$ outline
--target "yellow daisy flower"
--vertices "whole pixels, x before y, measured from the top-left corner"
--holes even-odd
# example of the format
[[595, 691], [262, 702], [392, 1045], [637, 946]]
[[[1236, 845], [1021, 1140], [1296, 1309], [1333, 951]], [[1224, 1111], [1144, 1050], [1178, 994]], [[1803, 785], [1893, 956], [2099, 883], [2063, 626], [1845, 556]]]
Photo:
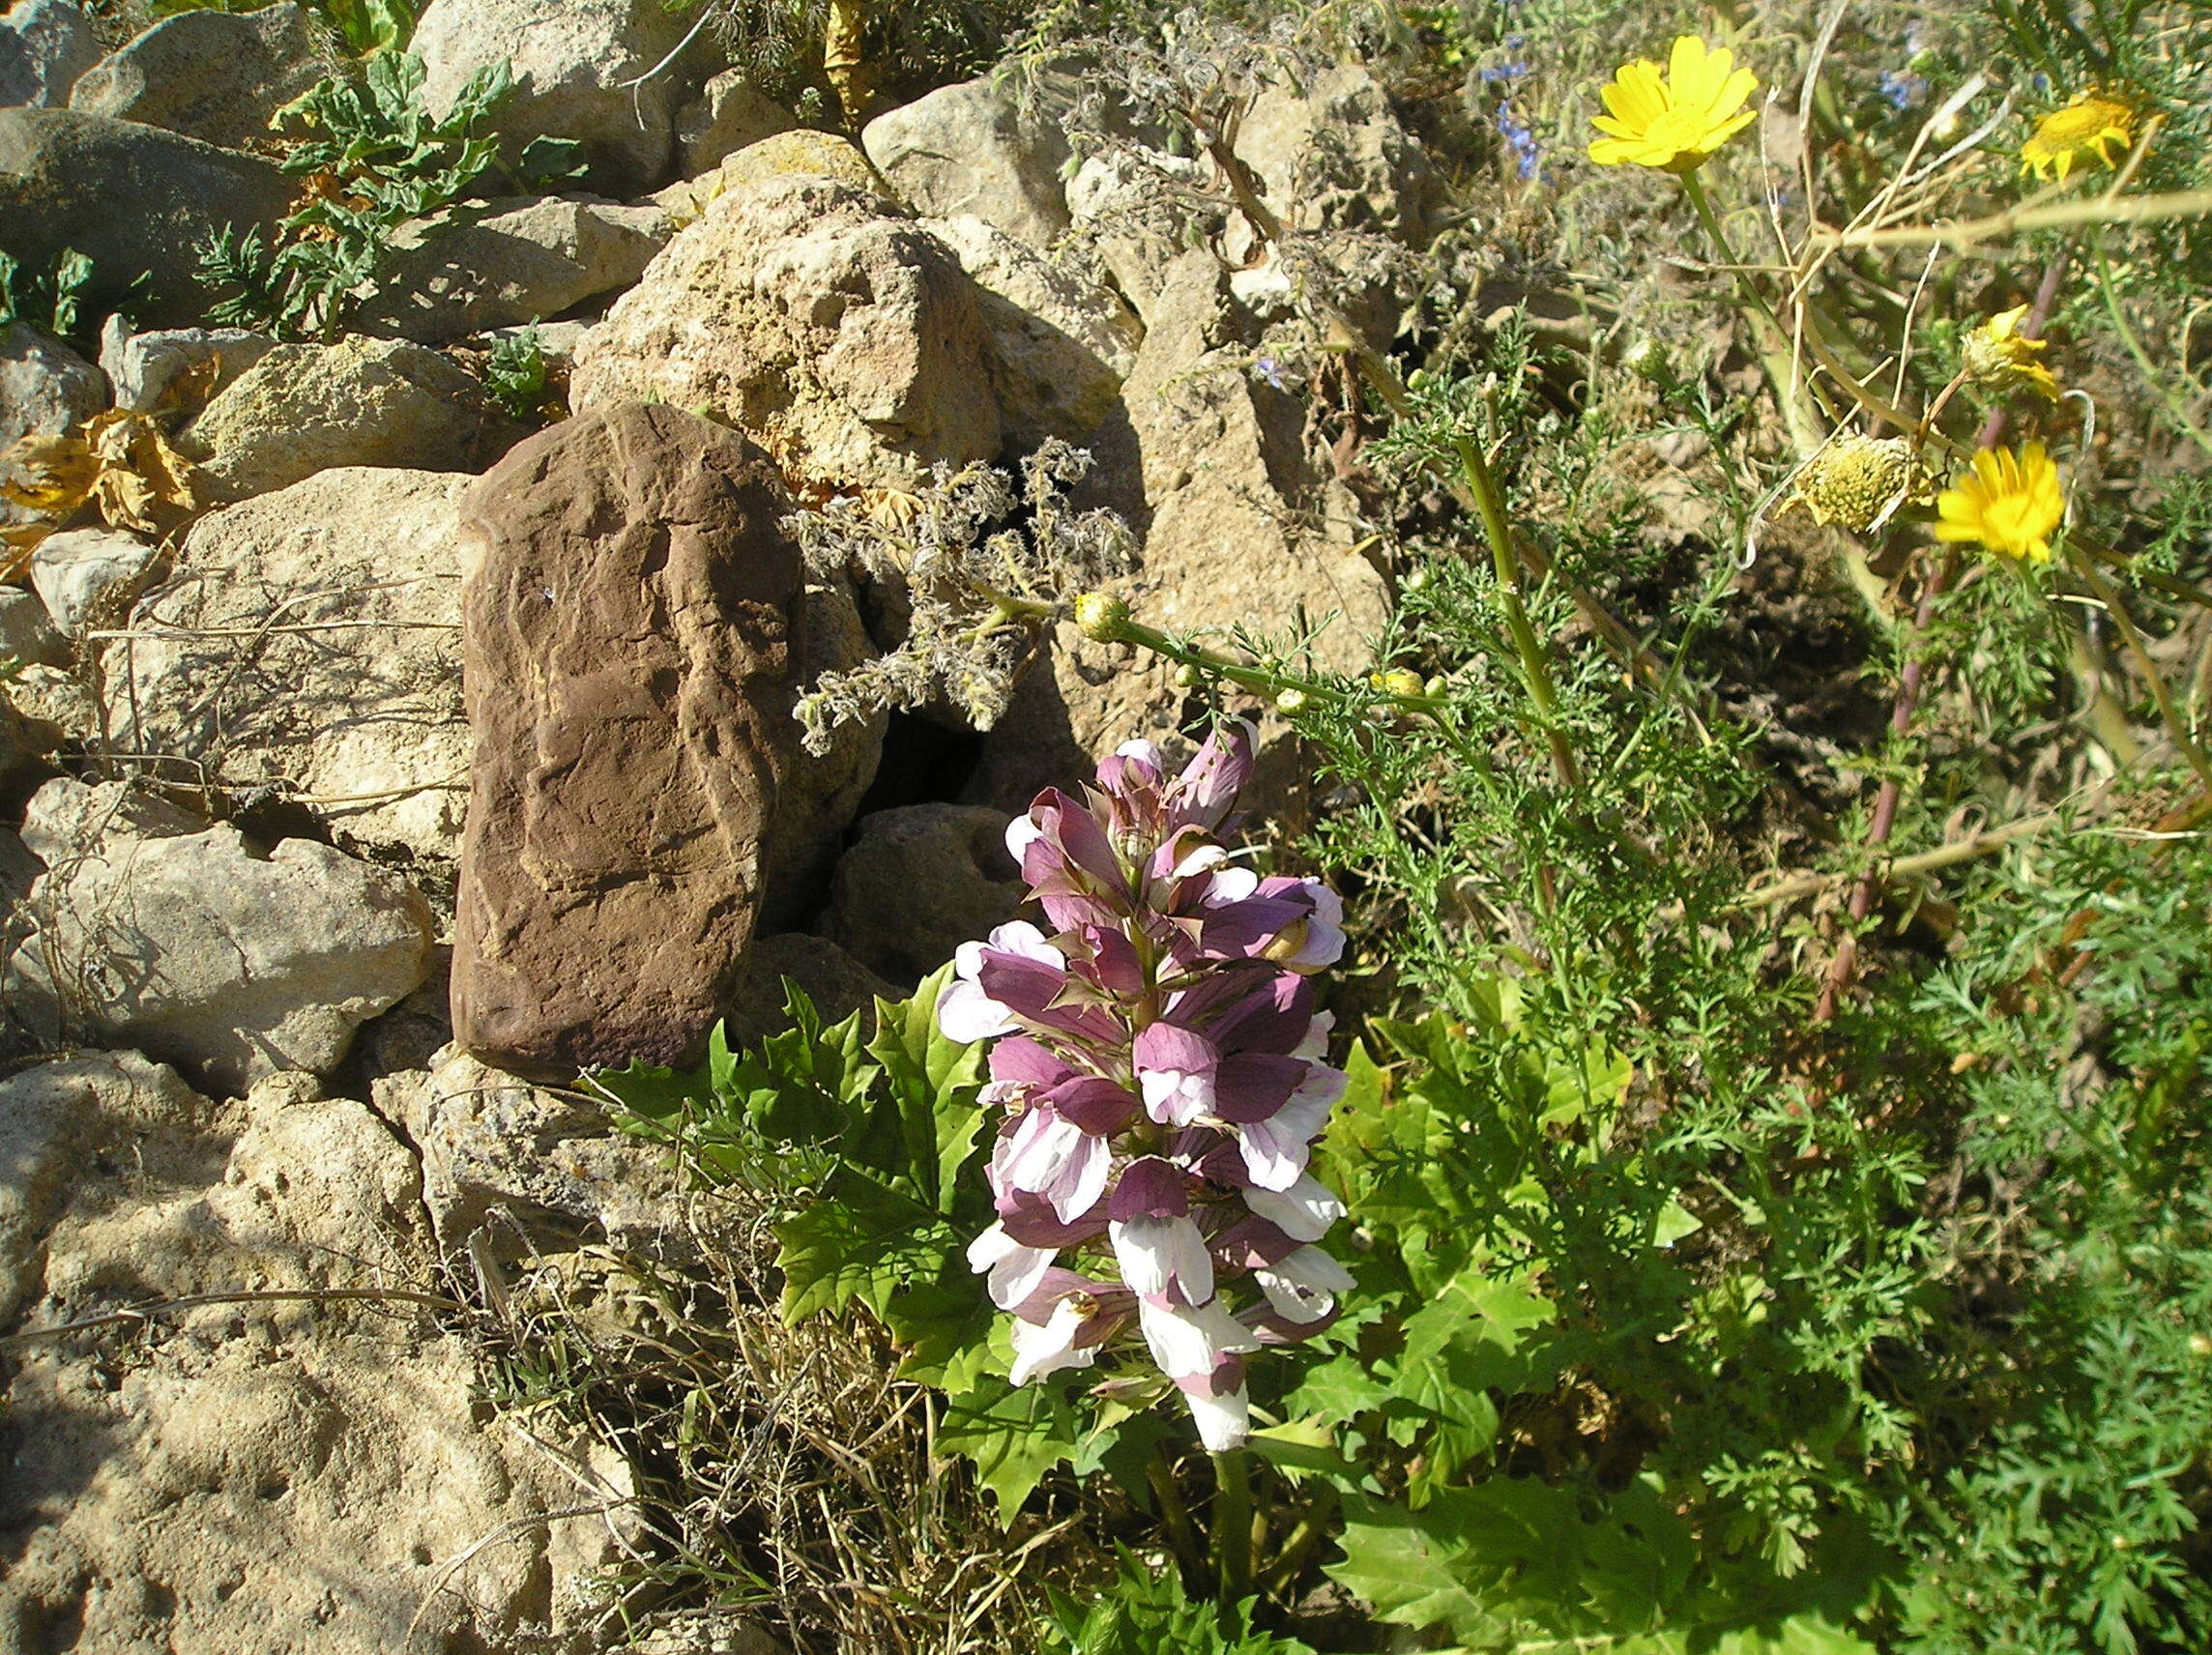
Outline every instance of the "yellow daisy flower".
[[2123, 151], [2133, 146], [2135, 112], [2129, 105], [2108, 95], [2083, 93], [2062, 107], [2044, 115], [2021, 151], [2023, 169], [2063, 183], [2081, 155], [2091, 152], [2106, 167], [2114, 164], [2110, 147], [2117, 143]]
[[1972, 473], [1938, 498], [1936, 535], [1941, 541], [1978, 541], [1993, 552], [2041, 565], [2052, 558], [2049, 537], [2064, 520], [2065, 505], [2058, 471], [2040, 442], [2030, 442], [2016, 455], [2008, 449], [1982, 450], [1974, 455]]
[[1632, 163], [1683, 174], [1695, 169], [1729, 137], [1754, 120], [1757, 111], [1742, 107], [1759, 84], [1751, 70], [1733, 68], [1730, 48], [1709, 49], [1699, 36], [1682, 36], [1674, 41], [1664, 79], [1658, 64], [1643, 58], [1622, 66], [1600, 93], [1608, 113], [1591, 121], [1604, 135], [1588, 145], [1589, 158], [1602, 165]]
[[1962, 364], [1967, 383], [1982, 389], [2000, 392], [2025, 387], [2053, 401], [2060, 394], [2054, 377], [2035, 359], [2046, 349], [2047, 341], [2023, 335], [2019, 328], [2029, 307], [2025, 304], [1993, 317], [1966, 334], [1962, 347]]

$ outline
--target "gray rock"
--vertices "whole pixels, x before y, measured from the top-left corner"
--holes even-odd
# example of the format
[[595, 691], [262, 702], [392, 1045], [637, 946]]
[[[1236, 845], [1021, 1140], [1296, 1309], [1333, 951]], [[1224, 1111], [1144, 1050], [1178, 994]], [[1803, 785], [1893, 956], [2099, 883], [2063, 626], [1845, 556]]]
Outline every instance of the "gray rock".
[[[1203, 247], [1183, 255], [1162, 284], [1135, 367], [1121, 393], [1126, 421], [1110, 424], [1099, 448], [1104, 492], [1128, 517], [1146, 523], [1140, 570], [1121, 585], [1140, 622], [1180, 634], [1243, 624], [1274, 636], [1333, 616], [1314, 644], [1317, 657], [1336, 671], [1363, 672], [1389, 607], [1379, 572], [1354, 549], [1362, 535], [1355, 502], [1306, 444], [1303, 403], [1245, 373], [1253, 343], [1243, 336], [1219, 258]], [[1185, 701], [1170, 663], [1147, 655], [1121, 662], [1103, 656], [1068, 624], [1060, 629], [1048, 671], [1033, 671], [1018, 686], [1008, 713], [988, 736], [974, 799], [1019, 809], [1043, 786], [1064, 783], [1133, 737], [1174, 744]], [[1260, 771], [1247, 799], [1254, 809], [1295, 812], [1311, 777], [1284, 725], [1270, 716], [1261, 722]], [[1142, 495], [1114, 497], [1114, 484], [1141, 480]]]
[[15, 587], [0, 588], [0, 658], [11, 662], [57, 665], [72, 658], [68, 641], [55, 629], [43, 602], [35, 593]]
[[82, 674], [69, 667], [34, 663], [21, 668], [5, 687], [8, 698], [22, 718], [32, 748], [41, 758], [72, 743], [84, 750], [97, 750], [103, 738], [100, 704], [87, 686]]
[[84, 74], [75, 85], [69, 103], [76, 110], [162, 128], [228, 148], [245, 148], [249, 139], [267, 137], [271, 116], [325, 76], [305, 14], [298, 5], [281, 2], [246, 15], [213, 10], [183, 11], [156, 24]]
[[830, 939], [806, 933], [791, 932], [756, 938], [732, 996], [727, 1022], [728, 1036], [734, 1043], [751, 1043], [787, 1028], [785, 978], [798, 985], [827, 1024], [838, 1022], [881, 998], [894, 1002], [904, 997], [898, 986], [867, 969]]
[[1206, 171], [1190, 159], [1160, 153], [1113, 149], [1086, 158], [1065, 187], [1074, 241], [1102, 264], [1123, 296], [1148, 327], [1169, 271], [1188, 248], [1213, 242], [1224, 232], [1226, 216], [1201, 196]]
[[27, 434], [59, 435], [92, 418], [107, 406], [106, 385], [101, 371], [68, 348], [24, 324], [15, 322], [0, 325], [0, 453]]
[[175, 1071], [132, 1052], [76, 1054], [27, 1067], [0, 1081], [0, 1328], [12, 1325], [26, 1300], [43, 1288], [43, 1242], [63, 1208], [90, 1152], [138, 1138], [159, 1163], [175, 1152], [174, 1143], [202, 1129], [217, 1108], [191, 1090]]
[[359, 317], [359, 326], [433, 345], [562, 313], [590, 299], [634, 283], [673, 232], [665, 214], [657, 208], [547, 196], [486, 203], [481, 216], [427, 233], [420, 225], [402, 229], [377, 296]]
[[583, 341], [571, 386], [571, 403], [579, 412], [650, 397], [686, 408], [709, 406], [803, 474], [872, 485], [915, 486], [939, 460], [954, 466], [999, 453], [1002, 422], [990, 380], [977, 289], [944, 245], [859, 189], [803, 174], [731, 189], [708, 205], [704, 218], [680, 233]]
[[646, 78], [684, 39], [690, 22], [659, 0], [567, 0], [553, 8], [538, 0], [433, 0], [419, 20], [410, 46], [424, 62], [424, 102], [434, 114], [446, 113], [472, 73], [486, 65], [509, 62], [519, 90], [491, 119], [499, 133], [521, 142], [542, 134], [572, 139], [586, 147], [594, 189], [626, 199], [651, 190], [668, 179], [674, 151], [675, 113], [700, 82], [708, 54], [700, 47]]
[[857, 840], [838, 861], [832, 885], [829, 935], [864, 967], [911, 984], [947, 961], [962, 943], [980, 938], [1016, 915], [1028, 890], [1003, 842], [1008, 815], [989, 808], [927, 802], [875, 813], [860, 819]]
[[65, 637], [78, 638], [87, 630], [117, 622], [150, 574], [158, 549], [153, 544], [128, 533], [100, 527], [57, 532], [41, 541], [31, 556], [32, 583], [53, 624]]
[[0, 1480], [0, 1527], [25, 1541], [10, 1553], [3, 1623], [47, 1647], [46, 1629], [66, 1625], [77, 1648], [108, 1655], [384, 1655], [404, 1648], [573, 1651], [596, 1644], [581, 1587], [627, 1537], [602, 1520], [562, 1521], [584, 1486], [618, 1505], [632, 1490], [621, 1460], [555, 1437], [526, 1442], [483, 1417], [470, 1339], [442, 1330], [429, 1311], [391, 1299], [362, 1317], [302, 1302], [316, 1290], [429, 1286], [433, 1278], [420, 1174], [406, 1145], [363, 1102], [321, 1096], [310, 1076], [276, 1074], [241, 1104], [213, 1106], [133, 1054], [74, 1057], [0, 1081], [0, 1137], [30, 1151], [36, 1223], [12, 1227], [27, 1323], [46, 1327], [148, 1298], [172, 1299], [248, 1286], [301, 1296], [180, 1311], [119, 1366], [98, 1359], [84, 1339], [39, 1341], [11, 1353], [4, 1405], [11, 1427], [9, 1476]]
[[695, 99], [679, 112], [676, 129], [684, 177], [693, 178], [716, 168], [726, 157], [756, 142], [798, 126], [796, 115], [759, 91], [749, 72], [732, 69], [713, 76]]
[[53, 1044], [83, 1036], [135, 1047], [175, 1065], [201, 1085], [234, 1093], [281, 1069], [329, 1072], [342, 1060], [358, 1027], [412, 991], [424, 976], [433, 928], [427, 904], [407, 883], [311, 841], [286, 840], [263, 857], [230, 826], [176, 833], [179, 822], [125, 812], [123, 784], [91, 787], [65, 776], [44, 786], [31, 801], [22, 837], [49, 870], [34, 887], [28, 907], [39, 932], [17, 947], [7, 968], [11, 1002], [23, 1023]]
[[1257, 172], [1269, 206], [1294, 229], [1368, 231], [1384, 234], [1415, 247], [1426, 245], [1441, 185], [1418, 141], [1398, 122], [1382, 84], [1362, 66], [1341, 63], [1305, 77], [1298, 85], [1279, 81], [1262, 90], [1237, 131], [1236, 153]]
[[51, 107], [67, 104], [73, 82], [100, 60], [100, 49], [91, 22], [79, 8], [63, 0], [19, 0], [0, 20], [0, 107], [25, 105]]
[[94, 280], [85, 301], [93, 316], [114, 307], [142, 274], [149, 277], [150, 295], [131, 298], [133, 313], [151, 327], [190, 327], [198, 322], [208, 300], [193, 278], [195, 244], [225, 223], [269, 233], [293, 200], [293, 183], [268, 162], [152, 127], [68, 109], [0, 109], [0, 218], [11, 253], [32, 268], [46, 269], [65, 248], [74, 248], [94, 259]]
[[440, 1054], [430, 1069], [380, 1078], [373, 1092], [379, 1111], [401, 1125], [422, 1159], [423, 1194], [438, 1243], [450, 1254], [460, 1250], [496, 1210], [505, 1218], [488, 1235], [494, 1254], [510, 1255], [531, 1242], [545, 1251], [586, 1240], [651, 1244], [676, 1228], [680, 1180], [671, 1157], [638, 1139], [615, 1131], [605, 1107], [569, 1093], [550, 1091], [489, 1067], [455, 1048]]
[[1081, 443], [1112, 413], [1120, 387], [1133, 366], [1143, 328], [1118, 294], [976, 218], [923, 219], [924, 227], [950, 247], [979, 289], [993, 383], [1006, 438], [1018, 448], [1033, 449], [1051, 436]]
[[254, 365], [278, 342], [264, 334], [237, 329], [184, 329], [133, 333], [122, 315], [111, 315], [102, 329], [100, 362], [112, 389], [113, 406], [126, 412], [144, 413], [155, 411], [179, 376], [212, 360], [218, 366], [205, 393], [210, 399]]
[[459, 501], [473, 479], [453, 473], [340, 467], [201, 518], [185, 536], [168, 577], [141, 599], [130, 618], [133, 637], [104, 646], [102, 676], [114, 740], [126, 750], [185, 760], [192, 772], [234, 791], [273, 785], [298, 790], [347, 843], [439, 862], [456, 857], [466, 799], [469, 740], [461, 698]]
[[1013, 99], [988, 75], [942, 88], [868, 122], [860, 140], [870, 160], [906, 200], [926, 216], [940, 218], [973, 217], [1039, 250], [1050, 247], [1071, 222], [1060, 174], [1070, 154], [1062, 129], [1042, 110], [1024, 116]]
[[280, 344], [219, 394], [185, 431], [179, 447], [201, 461], [218, 497], [232, 501], [274, 491], [333, 467], [363, 466], [475, 471], [498, 456], [521, 432], [490, 405], [479, 383], [439, 354], [408, 342], [353, 336], [333, 345]]

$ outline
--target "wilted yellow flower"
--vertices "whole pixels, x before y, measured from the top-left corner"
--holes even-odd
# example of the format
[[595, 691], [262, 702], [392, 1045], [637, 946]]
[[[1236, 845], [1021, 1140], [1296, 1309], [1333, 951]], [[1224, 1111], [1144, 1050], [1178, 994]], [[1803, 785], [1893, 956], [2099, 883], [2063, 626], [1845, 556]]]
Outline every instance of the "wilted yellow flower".
[[1968, 383], [1987, 390], [2006, 391], [2024, 386], [2054, 401], [2059, 393], [2055, 378], [2035, 359], [2046, 349], [2046, 341], [2023, 335], [2019, 328], [2029, 307], [2023, 305], [1994, 316], [1966, 334], [1962, 348], [1962, 365]]
[[2021, 151], [2024, 170], [2064, 182], [2080, 155], [2090, 152], [2106, 166], [2113, 165], [2110, 145], [2133, 146], [2135, 110], [2109, 95], [2084, 93], [2077, 96], [2070, 103], [2042, 117]]
[[2065, 507], [2058, 472], [2040, 442], [2028, 442], [2017, 456], [2008, 449], [1982, 450], [1974, 455], [1972, 474], [1938, 498], [1936, 535], [1943, 541], [1978, 541], [1992, 551], [2042, 565], [2052, 558], [2049, 537], [2063, 521]]
[[1754, 120], [1756, 112], [1742, 107], [1759, 84], [1751, 70], [1732, 68], [1732, 53], [1725, 47], [1709, 51], [1700, 36], [1681, 36], [1674, 41], [1664, 79], [1658, 64], [1642, 58], [1622, 66], [1600, 93], [1609, 114], [1593, 117], [1592, 124], [1605, 135], [1589, 144], [1590, 159], [1601, 164], [1634, 163], [1677, 173], [1690, 173], [1728, 138]]
[[1819, 524], [1835, 523], [1858, 533], [1868, 530], [1908, 502], [1926, 503], [1929, 491], [1906, 441], [1895, 438], [1880, 439], [1853, 433], [1835, 440], [1805, 468], [1787, 505], [1804, 507]]

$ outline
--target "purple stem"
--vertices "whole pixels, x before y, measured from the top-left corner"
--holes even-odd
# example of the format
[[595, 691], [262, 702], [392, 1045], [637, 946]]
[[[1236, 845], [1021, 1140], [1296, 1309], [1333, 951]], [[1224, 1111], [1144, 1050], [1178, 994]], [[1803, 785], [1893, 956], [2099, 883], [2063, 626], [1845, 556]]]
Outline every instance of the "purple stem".
[[[1916, 606], [1890, 719], [1891, 736], [1900, 740], [1909, 734], [1921, 690], [1925, 664], [1919, 648], [1932, 622], [1935, 607], [1957, 574], [1961, 558], [1955, 548], [1948, 547], [1931, 573]], [[1852, 977], [1857, 948], [1857, 926], [1867, 918], [1881, 881], [1877, 867], [1871, 865], [1853, 888], [1848, 911], [1854, 928], [1844, 935], [1813, 1015], [1816, 1022], [1829, 1021]], [[2047, 268], [2021, 333], [2027, 337], [2038, 337], [2055, 303], [2071, 252], [2062, 250]], [[1866, 850], [1877, 854], [1889, 839], [1903, 793], [1898, 778], [1882, 780], [1869, 826]], [[1977, 450], [1993, 449], [2004, 431], [2006, 415], [2000, 406], [1988, 414], [1975, 442]]]

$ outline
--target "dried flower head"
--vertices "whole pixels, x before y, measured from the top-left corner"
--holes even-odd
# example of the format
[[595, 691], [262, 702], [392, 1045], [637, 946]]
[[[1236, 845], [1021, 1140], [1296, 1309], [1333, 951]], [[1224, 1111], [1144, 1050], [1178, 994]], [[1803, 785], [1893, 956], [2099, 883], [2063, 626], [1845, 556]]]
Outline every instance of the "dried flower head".
[[999, 1218], [968, 1250], [995, 1303], [1015, 1318], [1009, 1377], [1017, 1383], [1142, 1350], [1162, 1378], [1136, 1388], [1181, 1392], [1209, 1450], [1238, 1447], [1249, 1430], [1243, 1358], [1266, 1345], [1300, 1341], [1327, 1326], [1353, 1278], [1317, 1245], [1345, 1208], [1307, 1170], [1313, 1146], [1347, 1078], [1323, 1060], [1331, 1018], [1315, 1010], [1311, 976], [1337, 961], [1344, 944], [1340, 900], [1318, 881], [1255, 874], [1227, 844], [1236, 796], [1252, 771], [1251, 729], [1241, 725], [1211, 738], [1178, 775], [1150, 742], [1131, 742], [1104, 762], [1084, 800], [1049, 788], [1008, 828], [1006, 845], [1055, 933], [1019, 920], [963, 946], [936, 1009], [940, 1028], [955, 1041], [992, 1040], [985, 1101], [1002, 1110], [988, 1176]]
[[2134, 144], [2135, 110], [2128, 104], [2106, 93], [2082, 93], [2062, 107], [2044, 115], [2021, 151], [2023, 169], [2063, 183], [2079, 158], [2087, 153], [2108, 167], [2113, 164], [2111, 145], [2126, 149]]
[[2039, 442], [2028, 442], [2017, 456], [2008, 449], [1982, 450], [1974, 455], [1972, 472], [1938, 499], [1936, 536], [1942, 541], [1978, 541], [1993, 552], [2036, 564], [2048, 563], [2052, 555], [2049, 537], [2064, 520], [2065, 502], [2057, 468]]
[[1752, 122], [1756, 112], [1743, 107], [1759, 84], [1751, 70], [1733, 68], [1730, 48], [1708, 49], [1701, 37], [1685, 35], [1674, 40], [1664, 76], [1658, 64], [1642, 58], [1622, 66], [1600, 93], [1608, 112], [1591, 120], [1604, 135], [1589, 144], [1590, 159], [1601, 164], [1638, 164], [1677, 173], [1691, 172], [1732, 134]]
[[1851, 434], [1837, 438], [1805, 468], [1787, 505], [1805, 508], [1818, 523], [1838, 525], [1855, 532], [1865, 532], [1888, 521], [1904, 504], [1926, 502], [1932, 492], [1907, 442]]
[[1968, 383], [1982, 390], [1999, 393], [2024, 388], [2054, 401], [2059, 393], [2055, 378], [2036, 360], [2047, 347], [2047, 341], [2028, 336], [2020, 331], [2029, 306], [2023, 305], [1994, 316], [1966, 334], [1962, 349], [1962, 368]]
[[[888, 709], [917, 707], [942, 692], [977, 729], [991, 729], [1007, 706], [1015, 680], [1048, 625], [1068, 611], [1070, 596], [1128, 569], [1133, 538], [1121, 519], [1106, 510], [1070, 510], [1065, 492], [1090, 467], [1090, 455], [1055, 440], [1023, 461], [1021, 493], [1006, 473], [976, 463], [956, 472], [942, 467], [919, 492], [866, 490], [786, 519], [811, 572], [829, 580], [856, 573], [904, 596], [911, 611], [905, 640], [891, 653], [849, 671], [826, 674], [795, 709], [808, 752], [825, 753], [837, 725], [865, 720]], [[1023, 531], [992, 528], [1027, 505], [1029, 521]]]

